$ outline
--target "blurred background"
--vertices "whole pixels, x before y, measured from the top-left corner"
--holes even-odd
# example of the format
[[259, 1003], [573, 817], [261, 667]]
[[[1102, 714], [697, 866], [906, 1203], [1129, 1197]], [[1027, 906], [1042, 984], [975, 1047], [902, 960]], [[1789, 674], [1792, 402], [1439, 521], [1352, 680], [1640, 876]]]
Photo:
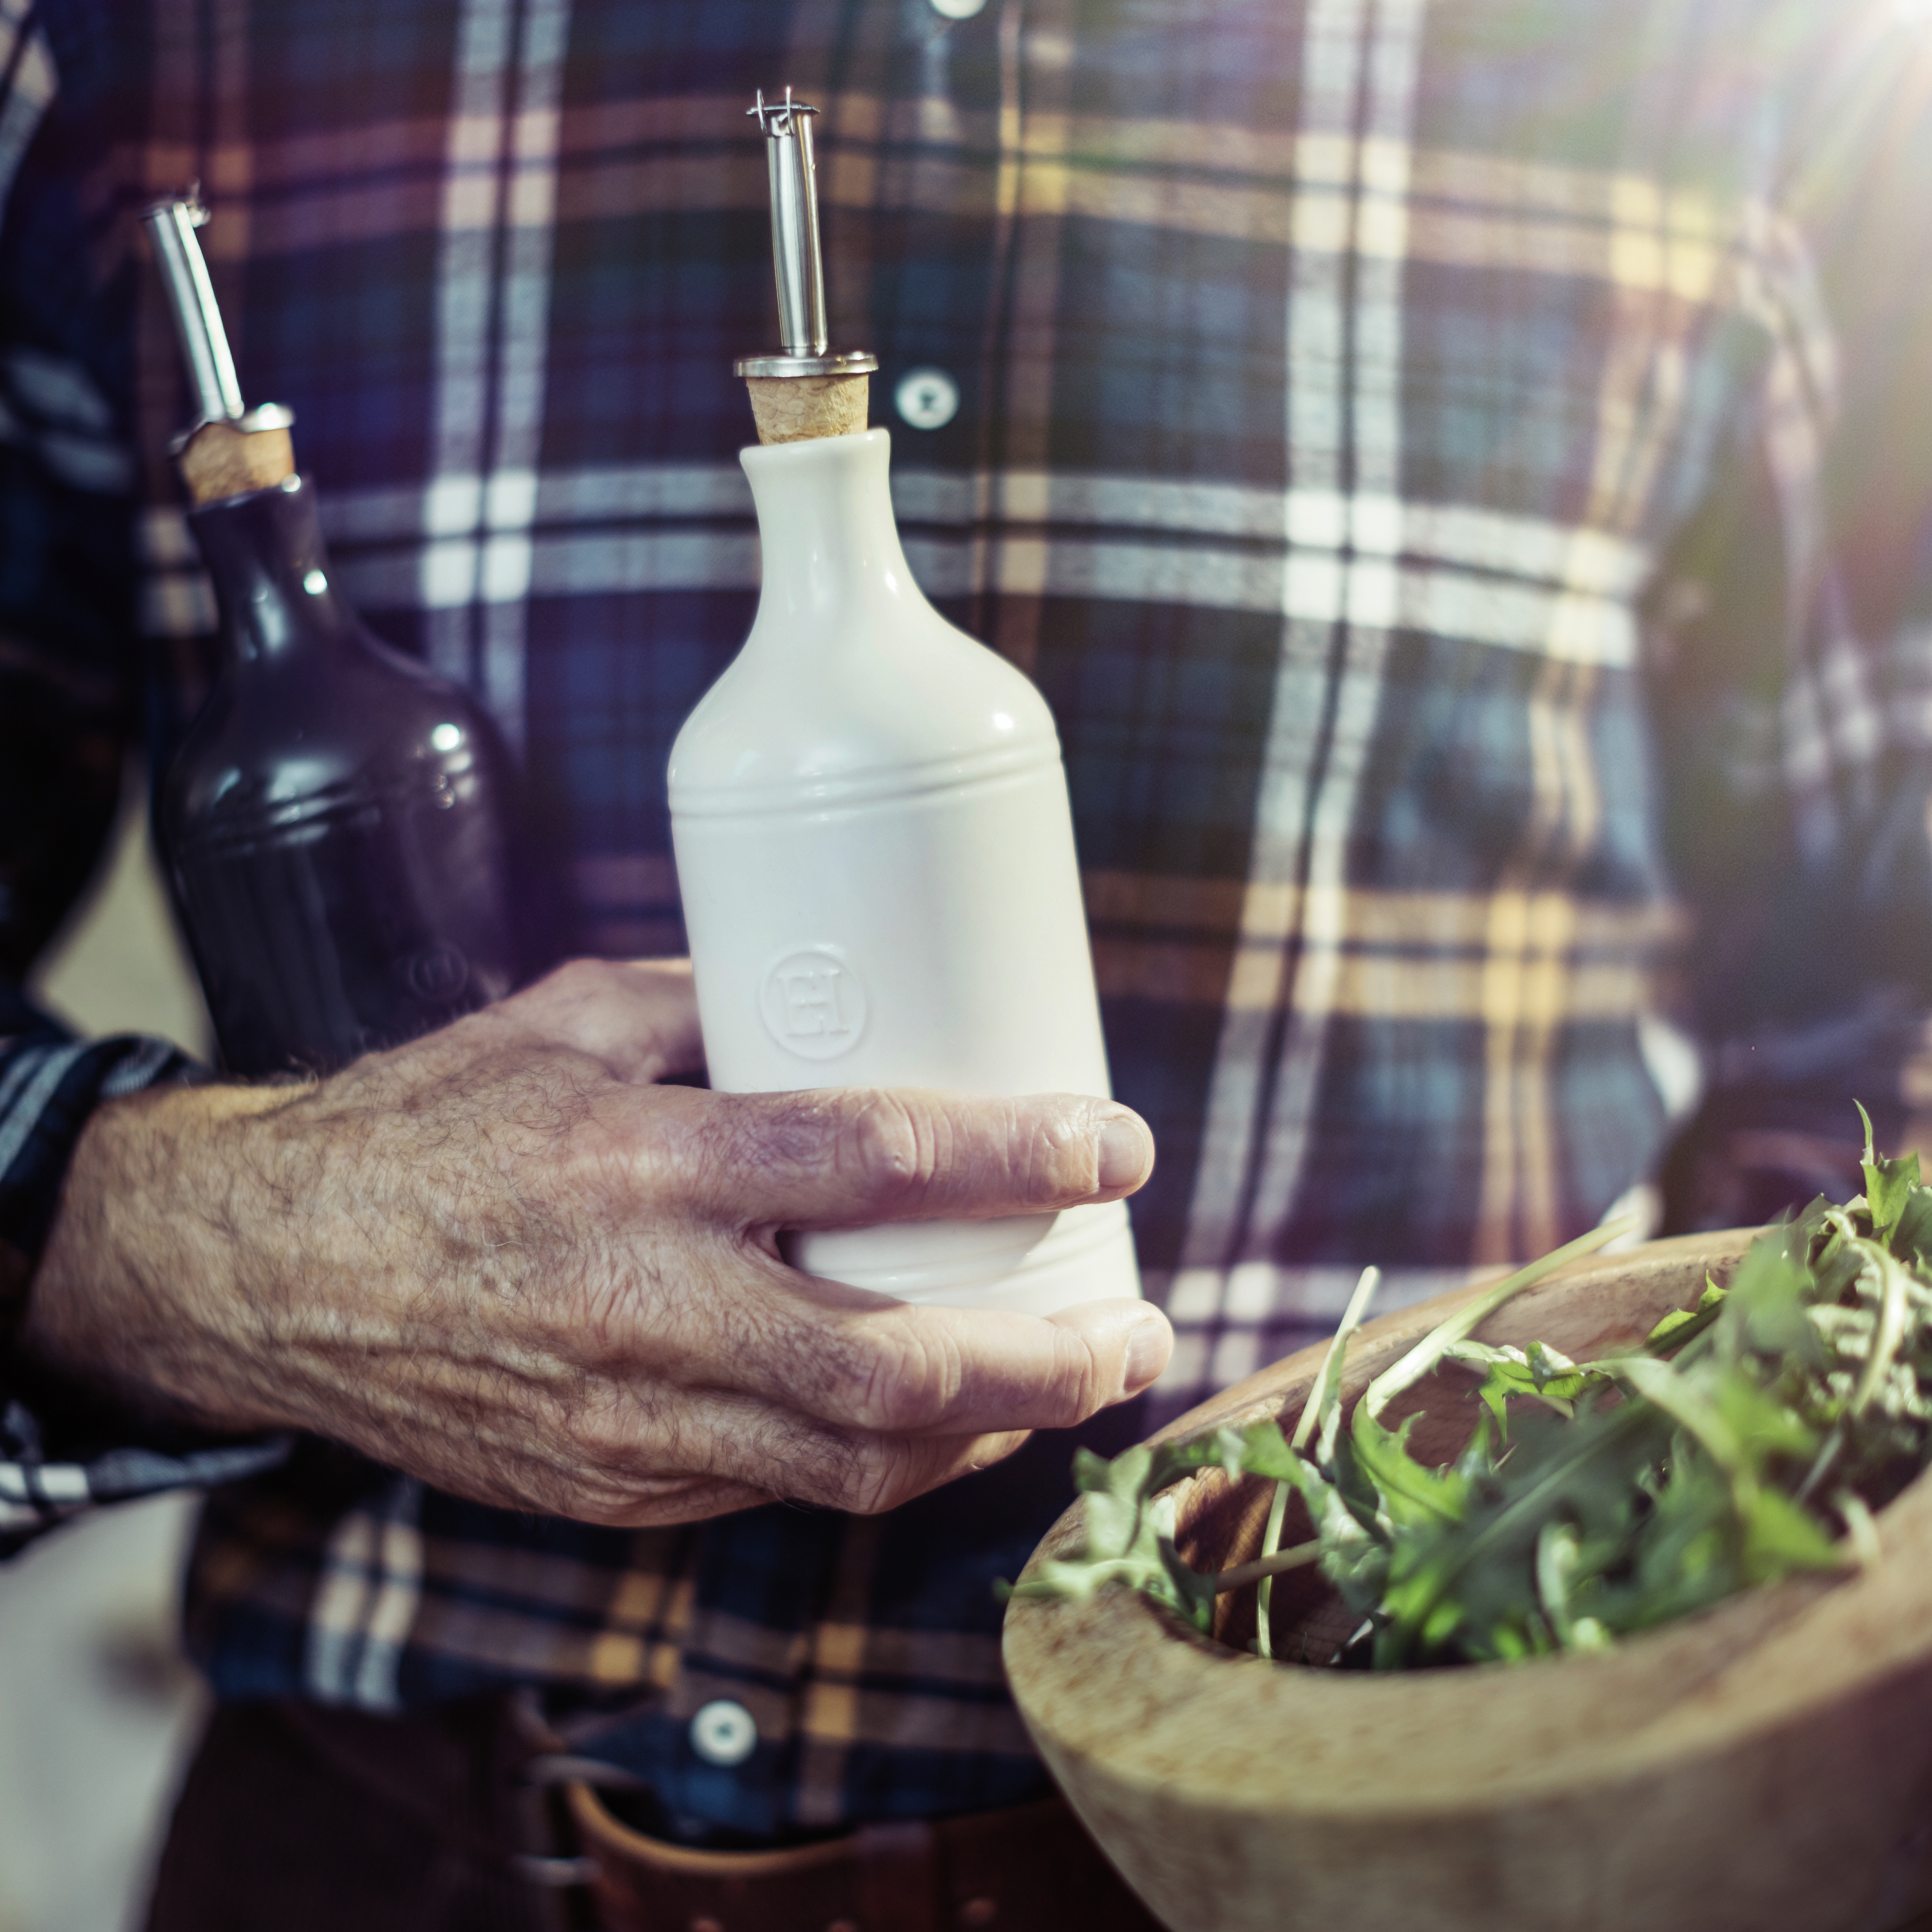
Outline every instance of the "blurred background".
[[[202, 1714], [200, 1691], [176, 1646], [175, 1605], [179, 1570], [196, 1504], [188, 1497], [172, 1496], [92, 1514], [44, 1538], [0, 1570], [0, 1932], [121, 1932], [138, 1925], [159, 1832]], [[156, 872], [147, 830], [145, 778], [134, 771], [126, 782], [117, 832], [88, 893], [32, 980], [35, 997], [87, 1035], [134, 1030], [166, 1036], [204, 1059], [210, 1053], [208, 1023]]]

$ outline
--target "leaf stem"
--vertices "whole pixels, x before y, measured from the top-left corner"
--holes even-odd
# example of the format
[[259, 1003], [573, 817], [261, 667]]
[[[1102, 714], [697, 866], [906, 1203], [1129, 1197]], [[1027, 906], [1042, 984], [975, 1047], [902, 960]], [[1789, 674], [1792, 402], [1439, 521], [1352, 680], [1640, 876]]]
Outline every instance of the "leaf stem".
[[[1261, 1558], [1264, 1561], [1278, 1552], [1292, 1486], [1284, 1479], [1277, 1481], [1263, 1537]], [[1274, 1577], [1271, 1572], [1261, 1579], [1258, 1588], [1256, 1646], [1257, 1654], [1264, 1660], [1272, 1658], [1270, 1622]]]
[[1879, 1316], [1870, 1351], [1850, 1400], [1848, 1412], [1854, 1419], [1864, 1413], [1894, 1359], [1910, 1322], [1905, 1270], [1884, 1250], [1871, 1246], [1880, 1274], [1882, 1298]]
[[1324, 1553], [1324, 1544], [1318, 1539], [1214, 1574], [1210, 1580], [1214, 1594], [1226, 1594], [1318, 1561]]
[[1364, 1268], [1340, 1323], [1331, 1339], [1310, 1396], [1306, 1398], [1290, 1444], [1295, 1450], [1304, 1450], [1336, 1396], [1349, 1339], [1360, 1324], [1382, 1278], [1380, 1268], [1372, 1265]]
[[1860, 1567], [1874, 1568], [1882, 1562], [1882, 1550], [1876, 1522], [1870, 1508], [1855, 1492], [1843, 1488], [1834, 1494], [1832, 1504], [1845, 1525], [1847, 1540]]
[[1845, 1424], [1841, 1419], [1825, 1441], [1805, 1478], [1794, 1493], [1793, 1500], [1801, 1504], [1806, 1503], [1835, 1462], [1846, 1445]]
[[[1340, 1323], [1330, 1342], [1313, 1388], [1304, 1400], [1290, 1446], [1292, 1452], [1303, 1452], [1318, 1424], [1324, 1454], [1332, 1460], [1334, 1430], [1330, 1423], [1339, 1414], [1340, 1382], [1350, 1339], [1363, 1320], [1382, 1278], [1380, 1268], [1371, 1264], [1362, 1270]], [[1261, 1555], [1264, 1562], [1278, 1550], [1289, 1497], [1290, 1484], [1285, 1480], [1278, 1481], [1264, 1530]], [[1257, 1599], [1257, 1654], [1264, 1660], [1271, 1658], [1272, 1571], [1262, 1576]]]
[[1362, 1399], [1370, 1419], [1378, 1421], [1390, 1402], [1434, 1370], [1451, 1346], [1468, 1337], [1497, 1309], [1568, 1261], [1593, 1252], [1635, 1226], [1635, 1216], [1625, 1216], [1592, 1230], [1513, 1274], [1475, 1298], [1424, 1337], [1415, 1347], [1370, 1384]]

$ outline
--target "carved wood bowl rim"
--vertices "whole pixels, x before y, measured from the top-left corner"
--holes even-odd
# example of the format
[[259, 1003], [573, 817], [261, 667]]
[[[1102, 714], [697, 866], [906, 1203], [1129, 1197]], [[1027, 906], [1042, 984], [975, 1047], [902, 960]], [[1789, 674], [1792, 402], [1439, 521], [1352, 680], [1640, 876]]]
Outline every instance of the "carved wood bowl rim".
[[[1378, 1674], [1275, 1665], [1200, 1635], [1136, 1592], [1109, 1588], [1086, 1604], [1015, 1599], [1006, 1616], [1003, 1648], [1010, 1684], [1030, 1734], [1102, 1846], [1136, 1882], [1144, 1848], [1123, 1839], [1124, 1820], [1156, 1801], [1172, 1818], [1334, 1826], [1456, 1826], [1509, 1813], [1680, 1784], [1686, 1767], [1745, 1763], [1879, 1684], [1906, 1685], [1921, 1729], [1932, 1727], [1932, 1487], [1916, 1482], [1880, 1516], [1883, 1563], [1841, 1577], [1790, 1577], [1592, 1654], [1567, 1654], [1520, 1664]], [[1667, 1308], [1694, 1304], [1707, 1272], [1724, 1281], [1759, 1230], [1681, 1238], [1572, 1264], [1507, 1305], [1478, 1332], [1486, 1340], [1521, 1344], [1540, 1336], [1580, 1359], [1639, 1339]], [[1256, 1554], [1269, 1484], [1210, 1469], [1176, 1486], [1178, 1541], [1197, 1566], [1224, 1567]], [[1166, 1442], [1273, 1415], [1290, 1428], [1320, 1367], [1325, 1343], [1284, 1358], [1180, 1418], [1150, 1439]], [[1480, 1284], [1377, 1318], [1358, 1335], [1343, 1384], [1345, 1402]], [[1077, 1502], [1041, 1542], [1028, 1570], [1078, 1544], [1082, 1528]], [[1459, 1370], [1424, 1384], [1420, 1406], [1474, 1407]], [[1239, 1910], [1173, 1916], [1174, 1924], [1246, 1925]]]

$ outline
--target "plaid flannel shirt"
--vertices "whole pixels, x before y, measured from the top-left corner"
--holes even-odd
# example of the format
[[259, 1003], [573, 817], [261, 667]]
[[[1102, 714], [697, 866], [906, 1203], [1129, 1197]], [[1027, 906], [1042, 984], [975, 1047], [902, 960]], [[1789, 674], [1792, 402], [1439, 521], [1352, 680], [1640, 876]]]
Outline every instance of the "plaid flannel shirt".
[[[1161, 1166], [1134, 1209], [1147, 1282], [1178, 1328], [1169, 1408], [1322, 1331], [1366, 1260], [1403, 1296], [1546, 1247], [1660, 1177], [1678, 1221], [1731, 1222], [1834, 1174], [1858, 1093], [1898, 1137], [1928, 1093], [1927, 771], [1932, 767], [1932, 278], [1922, 272], [1932, 132], [1925, 9], [1886, 0], [995, 0], [964, 20], [894, 0], [4, 0], [0, 162], [16, 175], [0, 242], [0, 850], [8, 970], [21, 970], [84, 868], [105, 810], [101, 750], [141, 717], [157, 757], [203, 686], [212, 610], [161, 450], [184, 402], [134, 208], [197, 177], [218, 212], [204, 235], [250, 398], [292, 404], [343, 582], [382, 632], [479, 691], [518, 747], [562, 910], [553, 950], [670, 954], [682, 945], [663, 781], [670, 738], [747, 628], [758, 570], [730, 358], [770, 337], [764, 160], [742, 112], [757, 86], [817, 101], [836, 338], [877, 349], [908, 557], [940, 606], [1040, 681], [1064, 734], [1117, 1090], [1154, 1124]], [[5, 1413], [0, 1503], [19, 1532], [94, 1498], [220, 1480], [190, 1579], [190, 1632], [221, 1695], [299, 1694], [376, 1708], [533, 1684], [584, 1744], [650, 1779], [676, 1828], [770, 1834], [1016, 1799], [1042, 1778], [1001, 1686], [993, 1594], [1064, 1499], [1064, 1440], [875, 1521], [776, 1507], [675, 1531], [620, 1533], [484, 1510], [323, 1446], [178, 1442], [28, 1382]], [[0, 1227], [22, 1282], [88, 1107], [180, 1070], [153, 1042], [67, 1042], [16, 1002], [0, 1064]], [[693, 1714], [721, 1696], [752, 1713], [756, 1748], [728, 1766], [693, 1744]], [[1688, 1030], [1712, 1078], [1700, 1131], [1660, 1169]], [[960, 403], [937, 428], [892, 418], [898, 380], [938, 368]]]

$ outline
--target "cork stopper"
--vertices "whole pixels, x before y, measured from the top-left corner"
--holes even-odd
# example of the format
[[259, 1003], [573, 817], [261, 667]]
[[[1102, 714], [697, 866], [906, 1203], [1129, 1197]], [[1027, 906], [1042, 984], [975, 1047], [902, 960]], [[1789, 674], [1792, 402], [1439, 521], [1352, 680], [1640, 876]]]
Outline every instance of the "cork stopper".
[[734, 370], [747, 384], [760, 442], [768, 446], [858, 433], [867, 428], [869, 375], [878, 365], [870, 352], [833, 352], [830, 347], [818, 223], [812, 121], [818, 109], [795, 100], [788, 86], [782, 103], [767, 104], [760, 89], [748, 116], [757, 118], [766, 140], [774, 273], [781, 345], [778, 352], [738, 358]]
[[861, 432], [868, 427], [869, 374], [848, 376], [818, 376], [788, 378], [751, 377], [746, 381], [760, 441], [768, 446]]
[[193, 433], [177, 458], [180, 472], [195, 507], [279, 484], [295, 472], [292, 438], [286, 426], [276, 426], [249, 430], [229, 422], [207, 422]]

